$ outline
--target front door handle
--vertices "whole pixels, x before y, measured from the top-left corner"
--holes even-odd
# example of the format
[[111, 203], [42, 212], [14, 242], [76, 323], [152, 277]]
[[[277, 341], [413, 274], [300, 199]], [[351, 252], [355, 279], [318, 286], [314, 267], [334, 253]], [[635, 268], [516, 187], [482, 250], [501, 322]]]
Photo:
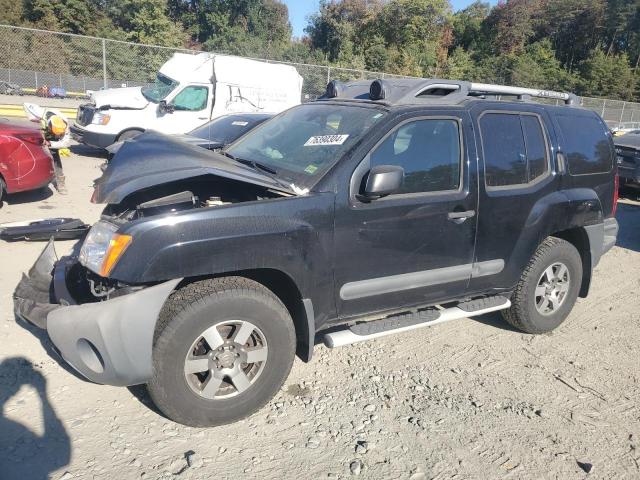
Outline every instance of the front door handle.
[[462, 223], [467, 219], [475, 216], [475, 210], [468, 210], [466, 211], [457, 211], [449, 212], [448, 215], [448, 219], [454, 222], [455, 223]]

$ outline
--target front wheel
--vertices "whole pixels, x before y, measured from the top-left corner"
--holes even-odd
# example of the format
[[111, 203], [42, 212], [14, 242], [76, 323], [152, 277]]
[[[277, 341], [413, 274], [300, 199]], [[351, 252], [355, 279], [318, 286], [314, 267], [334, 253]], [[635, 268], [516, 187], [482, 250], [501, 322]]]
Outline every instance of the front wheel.
[[582, 279], [582, 263], [580, 255], [576, 248], [570, 243], [562, 239], [554, 237], [548, 237], [538, 248], [529, 263], [516, 287], [511, 299], [513, 305], [508, 309], [503, 311], [504, 318], [513, 326], [527, 333], [536, 334], [549, 332], [556, 328], [564, 321], [571, 311], [578, 297]]
[[156, 331], [153, 352], [153, 376], [147, 387], [153, 401], [163, 413], [176, 422], [195, 427], [207, 427], [225, 424], [247, 417], [259, 409], [273, 397], [287, 378], [294, 359], [296, 340], [294, 325], [287, 309], [274, 294], [257, 282], [242, 277], [229, 277], [195, 282], [173, 293], [162, 310]]

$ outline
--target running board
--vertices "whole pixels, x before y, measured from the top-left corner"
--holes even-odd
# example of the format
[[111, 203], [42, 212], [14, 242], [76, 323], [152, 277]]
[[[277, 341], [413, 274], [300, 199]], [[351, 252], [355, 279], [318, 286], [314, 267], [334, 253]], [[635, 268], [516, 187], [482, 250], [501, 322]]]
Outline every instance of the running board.
[[334, 348], [386, 336], [397, 333], [405, 332], [446, 322], [480, 315], [509, 308], [511, 304], [509, 299], [499, 296], [493, 296], [460, 303], [454, 307], [439, 310], [434, 308], [427, 309], [392, 316], [377, 320], [359, 323], [343, 329], [325, 334], [323, 338], [324, 344], [329, 348]]

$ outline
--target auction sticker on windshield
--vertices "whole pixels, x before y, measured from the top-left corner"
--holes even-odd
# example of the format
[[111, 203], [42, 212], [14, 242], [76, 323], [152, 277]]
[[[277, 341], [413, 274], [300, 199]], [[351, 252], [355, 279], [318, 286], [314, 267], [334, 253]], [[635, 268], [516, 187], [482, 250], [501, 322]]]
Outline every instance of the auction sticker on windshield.
[[310, 137], [304, 145], [305, 146], [315, 146], [338, 145], [342, 145], [346, 141], [349, 136], [348, 134], [344, 134], [340, 135], [336, 134], [337, 135], [330, 135], [316, 136]]

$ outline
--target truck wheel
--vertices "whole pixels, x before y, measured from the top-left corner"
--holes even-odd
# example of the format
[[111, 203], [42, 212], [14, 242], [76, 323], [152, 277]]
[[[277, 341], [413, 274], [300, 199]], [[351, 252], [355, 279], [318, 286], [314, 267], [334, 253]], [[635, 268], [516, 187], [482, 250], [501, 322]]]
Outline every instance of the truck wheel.
[[527, 333], [536, 334], [552, 331], [564, 321], [572, 309], [578, 296], [582, 278], [582, 263], [580, 255], [576, 248], [569, 242], [555, 237], [548, 237], [538, 248], [523, 273], [511, 298], [512, 306], [508, 309], [503, 311], [503, 315], [507, 322], [513, 326]]
[[196, 427], [207, 427], [225, 424], [247, 417], [259, 409], [273, 397], [287, 378], [294, 359], [296, 340], [294, 325], [288, 310], [272, 292], [255, 281], [240, 277], [226, 277], [195, 282], [173, 293], [163, 307], [155, 334], [153, 350], [153, 377], [146, 386], [157, 407], [170, 419], [183, 424]]

